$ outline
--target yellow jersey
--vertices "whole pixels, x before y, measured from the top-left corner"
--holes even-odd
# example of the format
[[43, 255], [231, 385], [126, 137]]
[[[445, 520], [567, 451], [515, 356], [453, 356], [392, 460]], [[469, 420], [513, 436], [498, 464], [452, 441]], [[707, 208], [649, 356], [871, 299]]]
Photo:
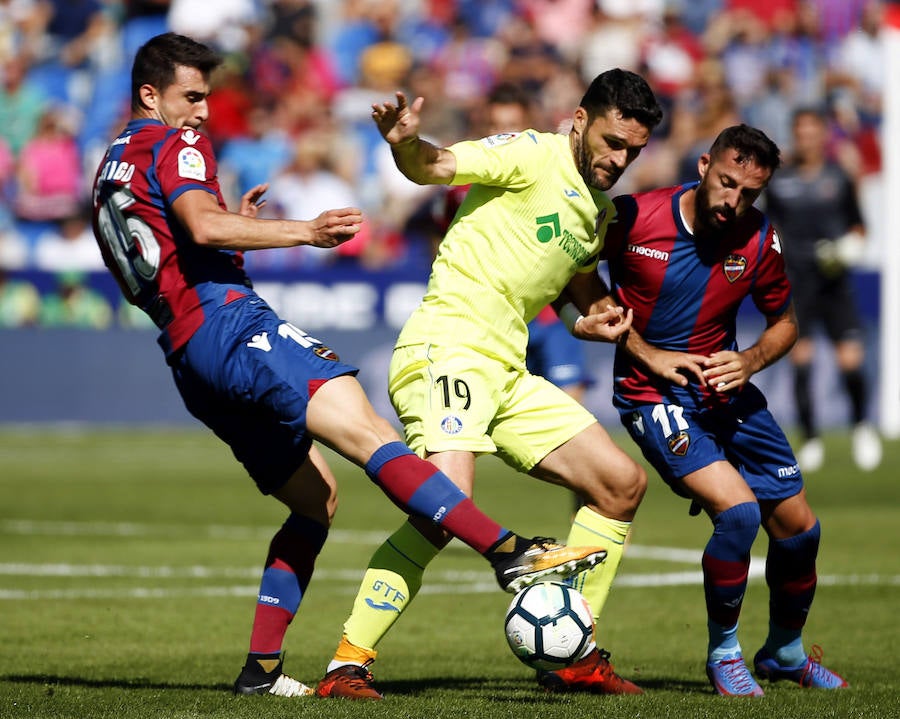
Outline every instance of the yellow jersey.
[[440, 245], [423, 300], [404, 325], [396, 347], [425, 343], [447, 346], [463, 344], [514, 367], [524, 367], [528, 335], [527, 323], [562, 291], [576, 272], [594, 271], [608, 226], [616, 211], [606, 194], [587, 185], [577, 170], [566, 135], [529, 130], [456, 143], [448, 148], [456, 157], [457, 171], [450, 185], [472, 185]]

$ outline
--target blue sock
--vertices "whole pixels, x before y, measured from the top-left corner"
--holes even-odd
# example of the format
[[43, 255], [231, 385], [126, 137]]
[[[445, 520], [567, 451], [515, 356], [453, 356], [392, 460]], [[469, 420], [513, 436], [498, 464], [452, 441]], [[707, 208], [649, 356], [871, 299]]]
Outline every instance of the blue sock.
[[705, 548], [702, 559], [702, 566], [704, 574], [704, 588], [708, 618], [717, 625], [730, 628], [737, 624], [746, 587], [750, 562], [750, 551], [759, 528], [760, 518], [759, 506], [753, 501], [732, 506], [712, 519], [714, 530]]
[[733, 658], [742, 654], [742, 650], [737, 638], [737, 633], [738, 623], [730, 627], [725, 627], [711, 620], [708, 620], [708, 633], [709, 637], [708, 650], [708, 661], [713, 662]]
[[775, 658], [782, 667], [793, 667], [805, 665], [807, 657], [799, 630], [785, 629], [774, 625], [770, 623], [769, 632], [765, 647], [769, 654]]

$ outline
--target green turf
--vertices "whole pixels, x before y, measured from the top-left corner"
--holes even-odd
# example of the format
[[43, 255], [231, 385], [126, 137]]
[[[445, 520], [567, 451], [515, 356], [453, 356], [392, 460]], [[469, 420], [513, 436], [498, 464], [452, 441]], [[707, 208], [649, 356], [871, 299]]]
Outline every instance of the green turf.
[[[641, 581], [672, 572], [697, 573], [696, 561], [646, 555], [653, 546], [700, 551], [708, 535], [708, 520], [688, 517], [686, 504], [672, 496], [651, 471], [651, 486], [636, 522], [631, 553], [625, 559], [598, 633], [621, 673], [639, 682], [647, 692], [641, 697], [551, 696], [538, 691], [530, 672], [513, 658], [503, 639], [502, 618], [509, 597], [495, 589], [487, 564], [462, 545], [454, 542], [432, 565], [422, 596], [383, 643], [374, 672], [387, 701], [367, 703], [232, 696], [228, 690], [244, 658], [261, 562], [272, 532], [285, 515], [276, 501], [260, 497], [226, 448], [204, 431], [79, 431], [3, 429], [0, 442], [0, 717], [108, 717], [112, 718], [265, 717], [579, 717], [800, 718], [900, 716], [900, 661], [892, 656], [898, 637], [900, 526], [900, 443], [889, 443], [881, 470], [864, 476], [854, 470], [846, 437], [829, 435], [827, 468], [807, 479], [809, 499], [823, 521], [819, 592], [806, 631], [807, 642], [824, 646], [826, 663], [846, 675], [853, 687], [841, 692], [813, 692], [782, 684], [763, 685], [767, 696], [757, 700], [726, 700], [713, 695], [704, 675], [705, 633], [702, 588], [694, 582], [647, 587]], [[376, 541], [398, 525], [402, 515], [353, 467], [335, 460], [342, 490], [337, 520], [311, 588], [286, 642], [288, 672], [309, 684], [318, 679], [338, 639], [358, 581]], [[480, 460], [476, 499], [500, 520], [522, 533], [565, 535], [570, 504], [563, 491], [512, 473], [492, 457]], [[739, 634], [747, 654], [754, 652], [766, 631], [767, 596], [759, 577], [749, 587]], [[762, 558], [765, 544], [758, 542], [753, 555]]]

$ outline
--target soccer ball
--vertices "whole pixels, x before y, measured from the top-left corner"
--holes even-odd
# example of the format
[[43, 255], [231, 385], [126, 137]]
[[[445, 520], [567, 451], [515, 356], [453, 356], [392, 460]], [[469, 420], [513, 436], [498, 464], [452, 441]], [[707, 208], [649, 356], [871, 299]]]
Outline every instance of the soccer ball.
[[593, 620], [592, 613], [585, 598], [578, 592], [567, 585], [555, 582], [542, 582], [525, 587], [515, 595], [507, 610], [505, 622], [506, 637], [511, 650], [524, 663], [533, 669], [554, 670], [568, 666], [578, 659], [593, 640]]

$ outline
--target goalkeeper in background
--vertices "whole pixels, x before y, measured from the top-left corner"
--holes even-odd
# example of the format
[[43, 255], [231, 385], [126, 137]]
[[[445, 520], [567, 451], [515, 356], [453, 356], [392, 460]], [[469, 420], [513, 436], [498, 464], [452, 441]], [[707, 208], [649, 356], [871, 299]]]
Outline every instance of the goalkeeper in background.
[[817, 326], [822, 326], [833, 348], [840, 377], [850, 402], [853, 458], [860, 470], [871, 471], [880, 464], [882, 454], [881, 441], [875, 429], [867, 420], [869, 391], [863, 365], [865, 356], [862, 325], [849, 270], [860, 259], [864, 246], [864, 225], [857, 199], [854, 181], [828, 154], [829, 131], [825, 114], [817, 109], [803, 108], [795, 112], [792, 125], [793, 149], [791, 158], [771, 181], [765, 195], [767, 212], [783, 238], [788, 275], [792, 284], [800, 337], [789, 356], [794, 368], [795, 401], [804, 441], [797, 454], [798, 463], [805, 472], [817, 471], [824, 463], [824, 446], [819, 435], [812, 386], [812, 368], [815, 351], [814, 334]]

